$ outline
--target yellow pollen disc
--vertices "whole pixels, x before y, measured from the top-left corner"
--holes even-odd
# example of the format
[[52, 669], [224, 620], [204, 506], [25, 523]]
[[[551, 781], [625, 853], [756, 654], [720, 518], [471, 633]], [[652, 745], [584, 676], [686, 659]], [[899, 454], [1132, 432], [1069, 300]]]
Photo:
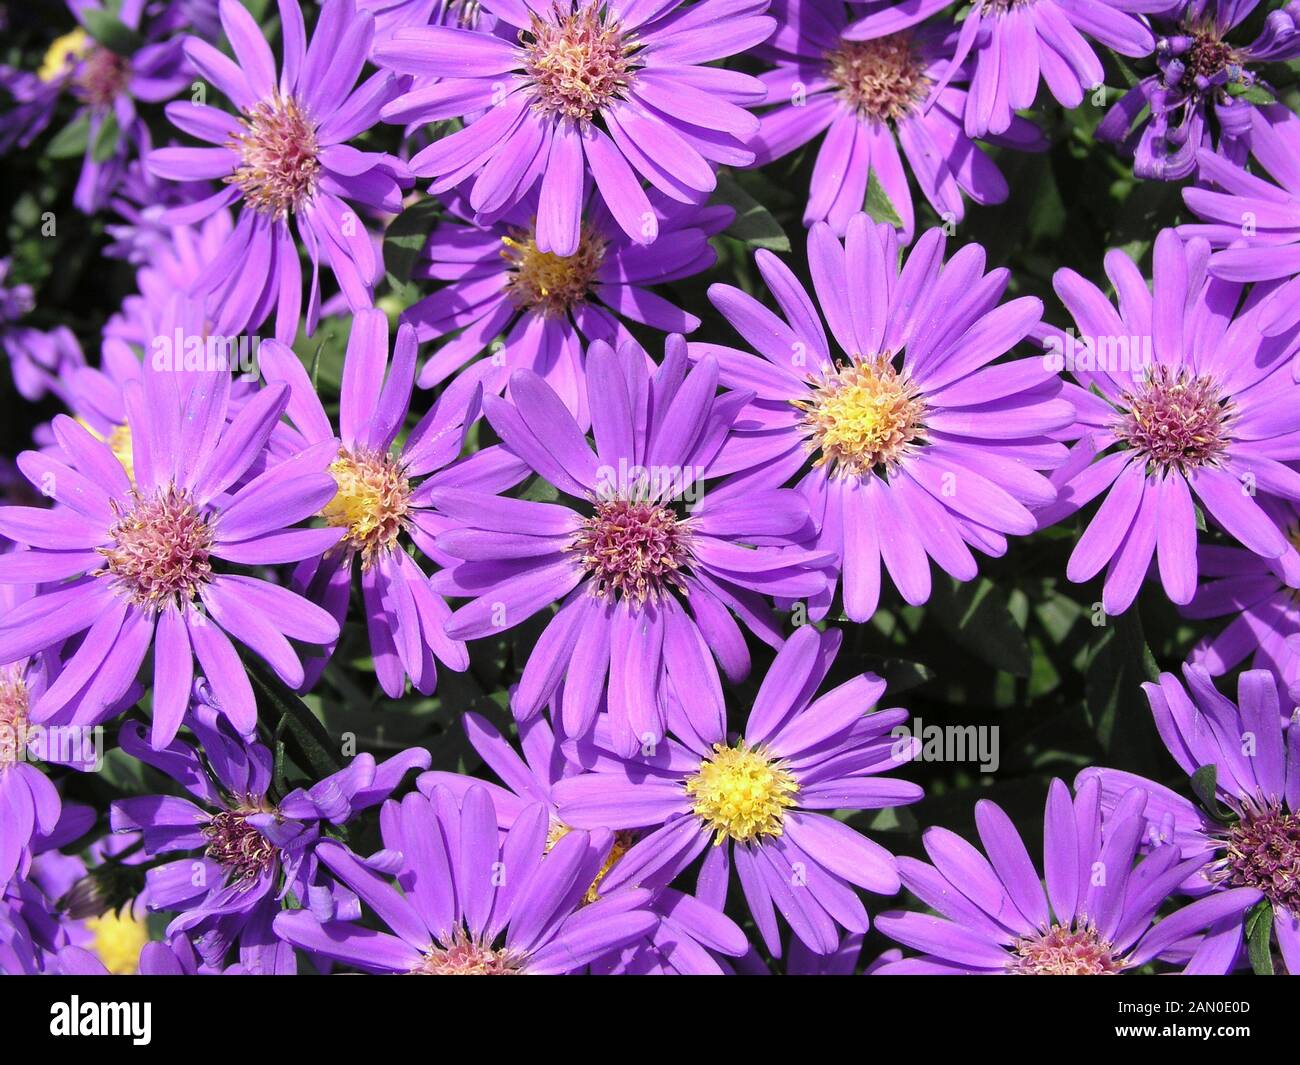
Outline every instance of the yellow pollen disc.
[[71, 64], [85, 55], [92, 43], [85, 30], [78, 28], [55, 39], [49, 47], [37, 72], [41, 81], [50, 82], [63, 75]]
[[116, 913], [110, 912], [97, 917], [87, 919], [85, 928], [93, 934], [93, 952], [111, 973], [117, 975], [134, 975], [137, 971], [140, 952], [149, 941], [146, 923], [133, 916], [129, 906]]
[[114, 425], [106, 435], [99, 432], [83, 419], [79, 417], [74, 419], [95, 438], [107, 444], [126, 472], [130, 480], [134, 483], [133, 455], [131, 431], [128, 424]]
[[506, 292], [522, 308], [535, 308], [545, 316], [558, 316], [585, 299], [594, 281], [605, 254], [605, 240], [584, 228], [574, 255], [564, 256], [538, 250], [533, 232], [518, 231], [502, 238], [503, 249], [501, 253], [511, 272], [506, 284]]
[[[603, 879], [632, 846], [635, 841], [635, 835], [631, 831], [621, 830], [615, 833], [615, 838], [608, 855], [589, 887], [583, 899], [583, 905], [594, 903], [599, 899], [598, 889]], [[563, 838], [572, 830], [569, 826], [558, 820], [553, 819], [549, 826], [546, 843], [547, 854]]]
[[339, 490], [320, 513], [329, 526], [346, 528], [345, 542], [354, 550], [362, 553], [364, 566], [370, 565], [379, 553], [393, 548], [405, 523], [410, 504], [411, 486], [399, 463], [387, 454], [341, 451], [329, 468]]
[[925, 438], [923, 419], [926, 407], [909, 380], [894, 369], [888, 356], [882, 355], [867, 359], [855, 358], [846, 365], [839, 366], [813, 381], [809, 397], [791, 402], [804, 413], [801, 426], [809, 453], [821, 452], [813, 465], [833, 464], [836, 472], [864, 476], [881, 467], [891, 472], [913, 447]]
[[694, 799], [692, 811], [715, 835], [714, 845], [720, 845], [727, 838], [740, 842], [751, 842], [783, 834], [784, 810], [794, 805], [799, 786], [789, 771], [760, 748], [750, 749], [743, 739], [735, 748], [715, 743], [713, 757], [702, 761], [699, 770], [685, 781], [685, 791]]

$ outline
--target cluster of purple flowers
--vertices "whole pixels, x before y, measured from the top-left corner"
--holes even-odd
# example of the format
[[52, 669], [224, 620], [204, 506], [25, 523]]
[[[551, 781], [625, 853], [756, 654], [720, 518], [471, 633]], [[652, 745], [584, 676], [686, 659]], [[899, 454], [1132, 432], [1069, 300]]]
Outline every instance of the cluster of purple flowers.
[[[1268, 912], [1282, 964], [1300, 973], [1300, 729], [1283, 708], [1300, 698], [1300, 122], [1252, 67], [1300, 55], [1295, 3], [1269, 12], [1252, 43], [1237, 40], [1256, 3], [1198, 0], [976, 0], [958, 21], [945, 0], [322, 0], [278, 0], [272, 41], [242, 2], [67, 2], [80, 27], [54, 40], [38, 71], [1, 70], [0, 150], [25, 149], [62, 113], [85, 155], [74, 203], [89, 215], [113, 209], [110, 252], [136, 269], [136, 290], [104, 326], [99, 357], [88, 359], [69, 329], [32, 326], [35, 293], [0, 262], [0, 340], [21, 396], [59, 410], [37, 430], [0, 507], [0, 973], [750, 973], [785, 957], [788, 971], [851, 971], [872, 927], [898, 944], [873, 973], [1227, 972], [1247, 964], [1246, 928]], [[859, 814], [918, 802], [905, 709], [877, 709], [887, 682], [866, 671], [828, 687], [846, 623], [869, 624], [893, 588], [910, 607], [1092, 504], [1062, 576], [1101, 583], [1104, 612], [1123, 614], [1149, 585], [1194, 619], [1238, 615], [1194, 650], [1184, 674], [1146, 685], [1158, 734], [1190, 782], [1185, 795], [1121, 770], [1092, 768], [1049, 787], [1040, 864], [998, 804], [976, 806], [980, 849], [942, 827], [924, 834], [925, 861], [891, 854]], [[1138, 176], [1181, 181], [1194, 222], [1154, 234], [1151, 276], [1121, 250], [1104, 258], [1112, 295], [1070, 268], [1053, 279], [1071, 326], [952, 232], [967, 209], [1010, 197], [997, 154], [1048, 147], [1032, 109], [1078, 108], [1106, 79], [1100, 49], [1150, 66], [1097, 129], [1132, 152]], [[500, 783], [439, 769], [419, 745], [382, 760], [315, 737], [311, 702], [358, 658], [388, 700], [440, 695], [481, 649], [516, 655], [507, 702], [518, 742], [476, 712], [455, 723]], [[764, 249], [740, 265], [749, 285], [711, 284], [712, 327], [684, 309], [672, 286], [702, 281], [741, 205], [720, 202], [724, 175], [774, 163], [814, 143], [797, 263]], [[120, 755], [170, 778], [173, 794], [127, 794], [99, 812], [74, 800], [76, 775], [97, 769], [106, 727]], [[392, 278], [383, 237], [422, 217], [408, 277]], [[322, 335], [342, 338], [336, 404], [317, 374]], [[274, 322], [250, 369], [226, 343]], [[1234, 705], [1213, 683], [1252, 656]], [[907, 890], [925, 909], [879, 913], [878, 898]], [[161, 144], [141, 114], [152, 105], [170, 124]], [[918, 227], [914, 186], [942, 224]], [[285, 775], [286, 727], [306, 763]]]

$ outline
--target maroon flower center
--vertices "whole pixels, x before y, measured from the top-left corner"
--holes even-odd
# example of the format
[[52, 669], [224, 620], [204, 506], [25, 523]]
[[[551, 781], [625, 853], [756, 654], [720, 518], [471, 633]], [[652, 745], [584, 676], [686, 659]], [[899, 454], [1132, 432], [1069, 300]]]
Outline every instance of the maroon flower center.
[[278, 94], [253, 106], [240, 120], [245, 132], [238, 134], [229, 146], [240, 155], [240, 166], [225, 180], [238, 186], [253, 209], [278, 219], [300, 210], [311, 200], [320, 177], [319, 149], [314, 125], [294, 97], [282, 97]]
[[209, 554], [213, 544], [213, 531], [186, 491], [173, 486], [151, 495], [133, 494], [134, 504], [128, 512], [121, 513], [109, 532], [114, 545], [98, 549], [108, 562], [105, 573], [113, 580], [116, 590], [135, 604], [158, 610], [171, 603], [179, 606], [194, 598], [200, 587], [210, 579], [212, 571]]
[[29, 696], [21, 665], [13, 664], [0, 667], [0, 773], [18, 761], [25, 744], [28, 723], [29, 705]]
[[129, 60], [102, 46], [95, 46], [86, 55], [76, 79], [76, 84], [87, 103], [95, 110], [105, 110], [110, 107], [129, 82], [131, 71]]
[[1047, 930], [1018, 938], [1013, 947], [1016, 956], [1011, 965], [1011, 972], [1022, 975], [1111, 975], [1119, 973], [1123, 968], [1123, 963], [1115, 957], [1112, 945], [1101, 937], [1094, 926], [1089, 923], [1080, 928], [1068, 927], [1057, 924]]
[[1198, 467], [1216, 463], [1226, 450], [1231, 439], [1228, 430], [1234, 407], [1222, 397], [1217, 383], [1209, 376], [1192, 376], [1184, 367], [1174, 368], [1162, 365], [1153, 367], [1146, 378], [1120, 399], [1121, 415], [1115, 429], [1116, 435], [1131, 448], [1143, 455], [1151, 468], [1185, 474]]
[[880, 38], [862, 41], [845, 41], [826, 55], [827, 75], [838, 88], [842, 98], [863, 116], [878, 122], [897, 121], [915, 113], [930, 91], [933, 82], [925, 75], [925, 65], [914, 46], [911, 33], [899, 33]]
[[673, 589], [683, 590], [682, 568], [691, 561], [689, 521], [677, 517], [668, 507], [655, 503], [616, 499], [598, 502], [595, 514], [584, 521], [571, 548], [592, 577], [595, 593], [604, 598], [616, 598], [640, 604], [648, 600], [656, 601]]
[[625, 35], [618, 21], [598, 2], [593, 2], [572, 13], [562, 13], [557, 3], [548, 20], [532, 12], [529, 39], [524, 43], [525, 71], [532, 82], [538, 108], [545, 113], [588, 122], [597, 111], [625, 94], [636, 66], [631, 56], [639, 46], [630, 35]]
[[411, 971], [411, 975], [475, 976], [480, 975], [520, 975], [525, 958], [522, 954], [505, 949], [496, 949], [466, 934], [463, 929], [457, 928], [449, 945], [433, 944], [418, 965]]
[[251, 802], [234, 809], [221, 811], [213, 815], [202, 831], [208, 842], [205, 854], [209, 858], [225, 867], [235, 880], [257, 879], [270, 869], [276, 857], [277, 850], [270, 840], [247, 821], [251, 815], [270, 812]]
[[1225, 80], [1218, 76], [1233, 67], [1241, 67], [1241, 61], [1233, 47], [1223, 40], [1213, 25], [1186, 30], [1191, 45], [1182, 57], [1184, 73], [1179, 87], [1189, 92], [1199, 89], [1198, 79], [1213, 83]]
[[1233, 887], [1247, 887], [1256, 889], [1277, 906], [1294, 916], [1300, 916], [1300, 815], [1284, 811], [1275, 805], [1260, 809], [1249, 807], [1238, 822], [1227, 830], [1225, 858], [1221, 867], [1222, 875]]

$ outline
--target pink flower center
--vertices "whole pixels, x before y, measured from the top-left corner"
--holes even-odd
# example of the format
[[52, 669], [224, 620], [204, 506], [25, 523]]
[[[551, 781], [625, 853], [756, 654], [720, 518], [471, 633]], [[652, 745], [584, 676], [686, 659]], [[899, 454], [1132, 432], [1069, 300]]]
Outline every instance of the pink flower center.
[[595, 514], [585, 520], [571, 548], [592, 577], [595, 593], [603, 598], [616, 598], [640, 604], [648, 600], [656, 601], [673, 589], [683, 590], [682, 568], [691, 560], [688, 520], [679, 519], [668, 507], [654, 503], [616, 499], [598, 502]]
[[520, 975], [525, 958], [521, 954], [504, 949], [495, 949], [466, 934], [463, 929], [458, 928], [453, 935], [450, 945], [432, 944], [421, 962], [411, 971], [411, 975], [475, 976], [480, 975]]
[[537, 107], [545, 113], [586, 122], [612, 101], [624, 96], [636, 68], [632, 55], [639, 46], [631, 35], [625, 35], [618, 21], [598, 2], [593, 2], [572, 13], [563, 13], [557, 3], [547, 20], [532, 12], [530, 30], [524, 45], [526, 73], [533, 83]]
[[1080, 928], [1067, 927], [1056, 924], [1048, 930], [1017, 938], [1013, 948], [1016, 956], [1010, 967], [1013, 973], [1024, 975], [1111, 975], [1119, 973], [1123, 968], [1123, 963], [1114, 956], [1114, 949], [1108, 941], [1102, 939], [1093, 925], [1088, 924]]
[[501, 255], [508, 265], [509, 272], [506, 283], [506, 293], [518, 307], [534, 309], [544, 316], [553, 317], [562, 315], [586, 299], [596, 279], [597, 272], [605, 256], [606, 241], [588, 227], [583, 227], [578, 247], [574, 254], [566, 256], [540, 251], [536, 246], [535, 231], [518, 230], [503, 238]]
[[17, 762], [26, 744], [29, 707], [29, 694], [23, 675], [23, 669], [18, 663], [0, 667], [0, 773]]
[[258, 878], [268, 871], [276, 858], [277, 850], [270, 840], [247, 821], [251, 815], [270, 812], [261, 805], [251, 801], [235, 809], [224, 810], [213, 815], [202, 831], [208, 842], [205, 854], [209, 858], [225, 867], [235, 880], [250, 880]]
[[1293, 916], [1300, 916], [1300, 816], [1272, 805], [1261, 808], [1251, 805], [1246, 808], [1240, 820], [1227, 830], [1226, 853], [1220, 868], [1220, 875], [1234, 887], [1248, 887], [1258, 890], [1273, 903]]
[[1119, 438], [1145, 457], [1149, 468], [1185, 474], [1198, 467], [1216, 463], [1226, 450], [1231, 439], [1228, 430], [1234, 407], [1222, 398], [1217, 383], [1208, 376], [1192, 376], [1186, 369], [1160, 365], [1152, 368], [1148, 376], [1120, 399], [1121, 415], [1114, 431]]
[[158, 610], [169, 604], [180, 606], [193, 599], [212, 574], [209, 554], [213, 544], [212, 529], [187, 492], [172, 485], [151, 496], [133, 492], [134, 506], [124, 514], [114, 508], [120, 515], [109, 531], [113, 546], [98, 548], [107, 561], [107, 569], [99, 572], [109, 575], [118, 592], [135, 604]]
[[898, 121], [916, 112], [934, 84], [925, 73], [925, 65], [914, 46], [912, 36], [906, 32], [864, 41], [844, 41], [834, 50], [826, 55], [827, 75], [838, 87], [841, 97], [864, 117], [879, 122]]
[[253, 209], [279, 220], [300, 210], [311, 200], [320, 177], [319, 149], [314, 125], [294, 98], [277, 95], [252, 107], [240, 120], [245, 132], [236, 136], [229, 146], [240, 155], [240, 166], [225, 180], [238, 186]]
[[95, 110], [105, 110], [110, 107], [129, 82], [131, 71], [130, 64], [127, 59], [102, 46], [95, 46], [86, 54], [80, 71], [76, 78], [76, 84], [87, 103]]

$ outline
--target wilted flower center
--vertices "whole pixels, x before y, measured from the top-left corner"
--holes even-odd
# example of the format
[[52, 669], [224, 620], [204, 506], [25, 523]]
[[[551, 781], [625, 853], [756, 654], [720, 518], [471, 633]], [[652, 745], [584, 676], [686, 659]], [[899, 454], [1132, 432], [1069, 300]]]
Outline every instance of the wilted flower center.
[[1186, 28], [1183, 36], [1160, 41], [1160, 49], [1171, 57], [1163, 64], [1166, 83], [1187, 93], [1204, 92], [1210, 88], [1244, 80], [1244, 73], [1241, 58], [1233, 47], [1222, 39], [1216, 27], [1211, 24]]
[[1119, 973], [1124, 965], [1114, 955], [1114, 947], [1101, 937], [1094, 926], [1090, 923], [1080, 928], [1067, 927], [1057, 924], [1044, 932], [1038, 932], [1016, 939], [1013, 949], [1018, 958], [1010, 965], [1013, 973], [1025, 975], [1111, 975]]
[[369, 566], [380, 553], [392, 550], [405, 524], [410, 507], [412, 488], [401, 464], [386, 452], [341, 449], [338, 457], [328, 469], [337, 484], [337, 494], [320, 512], [330, 526], [346, 528], [345, 542], [354, 550], [362, 553], [364, 566]]
[[319, 150], [314, 125], [294, 97], [282, 97], [278, 94], [254, 106], [240, 121], [245, 130], [229, 146], [240, 155], [241, 163], [226, 181], [240, 187], [246, 202], [254, 209], [279, 220], [299, 210], [311, 200], [320, 176]]
[[712, 757], [701, 762], [699, 770], [685, 781], [685, 790], [693, 799], [693, 812], [715, 835], [714, 845], [720, 845], [726, 837], [739, 842], [751, 842], [782, 834], [785, 809], [792, 806], [799, 787], [791, 773], [761, 748], [751, 748], [742, 740], [734, 747], [714, 743]]
[[1227, 427], [1233, 412], [1233, 406], [1221, 398], [1217, 384], [1208, 376], [1193, 377], [1185, 368], [1173, 368], [1161, 365], [1152, 368], [1146, 378], [1121, 398], [1120, 405], [1124, 410], [1115, 429], [1117, 436], [1145, 457], [1149, 466], [1185, 473], [1200, 466], [1215, 463], [1222, 455], [1231, 439]]
[[86, 929], [93, 935], [92, 950], [112, 975], [133, 975], [137, 972], [140, 952], [149, 941], [146, 923], [134, 917], [129, 906], [117, 912], [109, 912], [87, 919], [85, 923]]
[[520, 975], [525, 957], [521, 954], [504, 948], [496, 949], [470, 936], [461, 928], [457, 928], [449, 945], [437, 943], [431, 945], [420, 964], [411, 970], [411, 975], [466, 976], [491, 975]]
[[104, 47], [94, 46], [85, 56], [81, 70], [76, 79], [76, 83], [87, 103], [95, 110], [105, 110], [111, 106], [118, 96], [126, 87], [131, 75], [130, 62], [125, 58]]
[[[584, 905], [596, 902], [599, 898], [598, 891], [599, 885], [613, 867], [627, 852], [635, 841], [635, 833], [625, 830], [616, 831], [610, 851], [597, 874], [589, 886], [583, 900]], [[571, 831], [570, 827], [557, 819], [552, 819], [548, 831], [545, 850], [549, 852], [555, 845]]]
[[23, 670], [17, 663], [0, 667], [0, 773], [18, 761], [26, 740], [29, 710], [29, 694], [23, 675]]
[[538, 109], [546, 113], [588, 122], [595, 112], [625, 94], [635, 68], [631, 55], [639, 46], [630, 35], [624, 35], [619, 22], [596, 0], [575, 13], [563, 13], [556, 3], [548, 20], [533, 12], [531, 16], [530, 40], [524, 44], [526, 74], [532, 79]]
[[538, 250], [534, 232], [517, 231], [512, 235], [503, 237], [501, 254], [511, 272], [506, 283], [506, 292], [519, 307], [536, 309], [545, 316], [559, 316], [586, 299], [605, 254], [606, 241], [584, 226], [577, 249], [572, 255], [564, 256]]
[[1293, 916], [1300, 916], [1300, 815], [1284, 811], [1275, 805], [1261, 809], [1249, 808], [1237, 823], [1227, 830], [1226, 852], [1223, 869], [1232, 886], [1255, 888], [1273, 903]]
[[674, 588], [679, 590], [683, 587], [681, 569], [691, 561], [689, 520], [678, 518], [670, 508], [657, 503], [615, 499], [596, 503], [596, 514], [584, 520], [571, 548], [592, 577], [595, 593], [604, 598], [615, 597], [640, 604], [648, 599], [657, 600]]
[[115, 500], [113, 506], [118, 519], [108, 531], [114, 545], [97, 549], [107, 560], [106, 574], [113, 580], [116, 590], [135, 604], [158, 610], [171, 603], [180, 606], [195, 597], [200, 587], [210, 579], [212, 571], [209, 554], [213, 544], [213, 531], [187, 492], [173, 485], [150, 496], [132, 492], [133, 506], [123, 514]]
[[257, 879], [270, 869], [277, 852], [272, 842], [247, 820], [252, 815], [270, 812], [261, 805], [250, 802], [235, 809], [221, 811], [213, 815], [202, 831], [208, 841], [206, 856], [225, 867], [236, 881]]
[[856, 358], [813, 379], [809, 397], [791, 402], [803, 412], [801, 427], [809, 453], [821, 452], [814, 465], [832, 464], [837, 472], [864, 476], [881, 467], [891, 471], [925, 436], [925, 405], [907, 376], [895, 370], [887, 354], [868, 359]]
[[66, 73], [70, 65], [81, 58], [94, 43], [83, 28], [79, 27], [55, 39], [47, 49], [37, 73], [40, 80], [44, 82], [50, 82]]
[[844, 41], [826, 57], [829, 78], [838, 86], [841, 96], [863, 116], [882, 122], [902, 119], [915, 112], [929, 92], [932, 82], [925, 74], [925, 66], [915, 49], [910, 33], [900, 33], [876, 39], [861, 41]]

